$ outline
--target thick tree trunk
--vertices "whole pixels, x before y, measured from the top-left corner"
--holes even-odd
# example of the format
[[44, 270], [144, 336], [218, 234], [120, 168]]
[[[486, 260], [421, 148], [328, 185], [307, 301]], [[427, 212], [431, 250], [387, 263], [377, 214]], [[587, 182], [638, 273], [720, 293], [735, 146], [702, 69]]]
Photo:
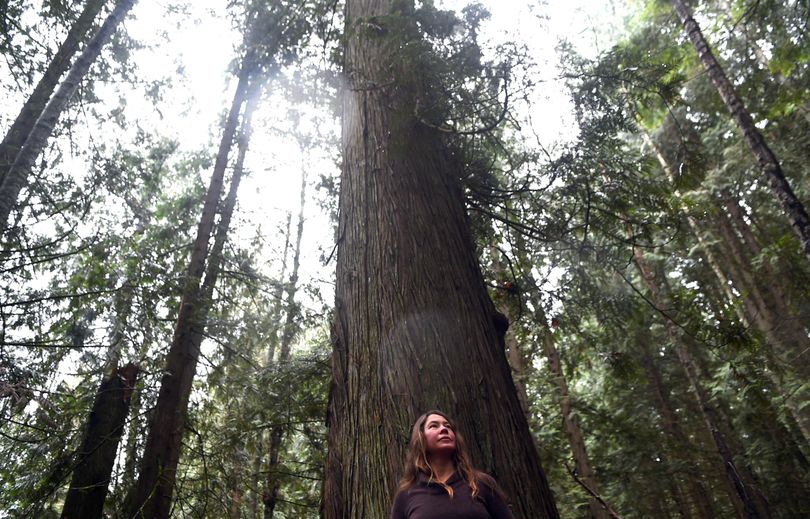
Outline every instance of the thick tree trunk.
[[45, 71], [6, 134], [0, 146], [0, 184], [16, 158], [55, 89], [61, 77], [67, 69], [81, 42], [93, 26], [93, 22], [107, 0], [87, 0], [83, 10], [71, 27], [65, 39], [51, 59]]
[[101, 519], [103, 515], [103, 506], [116, 457], [119, 442], [122, 435], [129, 408], [130, 398], [137, 379], [138, 369], [135, 365], [129, 363], [126, 367], [114, 369], [111, 374], [100, 386], [90, 414], [82, 446], [77, 454], [77, 462], [61, 515], [61, 519]]
[[558, 514], [513, 383], [504, 350], [505, 319], [497, 313], [484, 285], [464, 209], [459, 166], [443, 144], [441, 132], [421, 124], [414, 115], [417, 85], [424, 70], [408, 70], [409, 64], [397, 51], [413, 44], [399, 39], [418, 31], [406, 5], [380, 0], [349, 0], [346, 7], [345, 88], [343, 100], [343, 169], [341, 179], [335, 318], [333, 330], [333, 375], [327, 416], [329, 447], [321, 509], [326, 519], [386, 518], [402, 469], [411, 424], [419, 413], [440, 407], [456, 419], [460, 431], [467, 437], [474, 465], [492, 474], [505, 489], [517, 519], [557, 518]]
[[15, 206], [19, 193], [26, 184], [34, 163], [44, 147], [54, 128], [58, 119], [78, 87], [82, 79], [100, 53], [102, 48], [110, 38], [134, 4], [136, 0], [121, 0], [79, 56], [53, 96], [42, 111], [11, 166], [0, 182], [0, 233], [5, 229], [9, 215]]
[[[287, 285], [287, 294], [285, 308], [285, 321], [282, 332], [278, 362], [283, 364], [289, 361], [292, 343], [295, 335], [300, 328], [296, 322], [300, 316], [299, 307], [295, 300], [298, 286], [298, 277], [300, 262], [300, 256], [304, 225], [307, 175], [306, 168], [302, 168], [302, 180], [300, 192], [300, 204], [292, 268], [290, 279]], [[266, 468], [267, 478], [263, 499], [264, 505], [264, 519], [272, 519], [278, 500], [280, 485], [277, 475], [280, 455], [287, 426], [280, 425], [272, 427], [270, 435], [269, 456]]]
[[716, 59], [684, 0], [672, 0], [673, 5], [709, 77], [715, 86], [752, 152], [774, 194], [780, 203], [796, 235], [806, 256], [810, 261], [810, 217], [801, 201], [797, 198], [785, 176], [778, 160], [755, 125], [752, 118]]
[[[699, 378], [697, 368], [686, 345], [679, 336], [676, 323], [672, 321], [669, 317], [665, 317], [665, 324], [668, 335], [689, 381], [692, 392], [697, 402], [721, 462], [729, 484], [734, 488], [737, 499], [741, 505], [746, 518], [753, 519], [763, 517], [740, 475], [739, 471], [734, 462], [733, 456], [726, 438], [721, 431], [720, 418]], [[667, 308], [659, 294], [659, 288], [655, 277], [640, 248], [634, 246], [634, 259], [651, 295], [652, 304], [659, 309]]]
[[[208, 247], [214, 226], [215, 214], [224, 183], [224, 175], [239, 119], [240, 110], [248, 96], [248, 85], [253, 66], [245, 57], [234, 97], [224, 130], [192, 252], [172, 343], [167, 357], [165, 373], [162, 379], [158, 399], [144, 451], [139, 478], [128, 506], [129, 516], [146, 519], [167, 519], [170, 511], [188, 404], [209, 308], [219, 269], [219, 265], [242, 172], [241, 163], [247, 140], [247, 126], [243, 126], [242, 145], [232, 178], [230, 189], [223, 206], [210, 253]], [[251, 104], [249, 100], [242, 125], [249, 124]], [[206, 279], [200, 284], [204, 272]]]

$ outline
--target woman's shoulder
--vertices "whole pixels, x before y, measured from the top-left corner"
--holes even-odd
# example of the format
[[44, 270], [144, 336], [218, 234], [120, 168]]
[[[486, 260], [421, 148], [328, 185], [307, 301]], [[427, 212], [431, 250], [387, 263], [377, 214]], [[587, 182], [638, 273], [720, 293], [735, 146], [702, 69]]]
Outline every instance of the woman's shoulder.
[[476, 471], [476, 479], [478, 482], [483, 484], [492, 490], [500, 492], [500, 488], [495, 478], [488, 474], [484, 472], [480, 471]]
[[511, 519], [512, 515], [507, 502], [507, 497], [495, 479], [490, 475], [480, 471], [476, 476], [479, 486], [479, 490], [491, 516], [495, 519]]

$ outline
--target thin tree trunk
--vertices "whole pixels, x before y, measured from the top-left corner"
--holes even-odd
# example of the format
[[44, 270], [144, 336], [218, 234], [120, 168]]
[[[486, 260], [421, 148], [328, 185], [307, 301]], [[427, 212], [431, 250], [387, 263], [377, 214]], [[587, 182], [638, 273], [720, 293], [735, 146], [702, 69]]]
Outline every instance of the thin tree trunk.
[[[332, 375], [327, 418], [329, 447], [321, 508], [325, 519], [386, 518], [401, 473], [411, 423], [420, 414], [432, 408], [442, 408], [456, 419], [460, 431], [467, 437], [473, 463], [494, 476], [509, 496], [516, 519], [547, 519], [559, 516], [516, 392], [504, 351], [505, 321], [490, 300], [479, 267], [464, 208], [460, 165], [444, 145], [442, 133], [421, 123], [414, 115], [422, 70], [411, 70], [413, 63], [398, 54], [406, 34], [418, 34], [411, 5], [383, 0], [349, 0], [346, 5], [345, 86], [343, 98], [343, 163], [341, 180]], [[396, 12], [397, 30], [380, 28]]]
[[[590, 490], [589, 511], [593, 519], [607, 519], [612, 516], [593, 494], [601, 496], [587, 451], [582, 430], [579, 424], [578, 417], [573, 407], [573, 402], [557, 349], [554, 334], [549, 326], [541, 298], [541, 292], [528, 267], [532, 262], [521, 251], [525, 251], [525, 244], [520, 236], [514, 238], [522, 267], [516, 290], [523, 289], [534, 310], [533, 321], [540, 329], [542, 336], [541, 341], [559, 392], [559, 400], [564, 431], [569, 440], [574, 460], [577, 477], [580, 485]], [[528, 409], [528, 399], [524, 385], [517, 382], [526, 376], [523, 372], [523, 361], [516, 339], [507, 330], [506, 343], [509, 347], [510, 364], [518, 377], [516, 381], [518, 396]], [[506, 275], [498, 256], [501, 252], [493, 246], [492, 255], [492, 264], [499, 283], [506, 281]], [[498, 308], [511, 323], [513, 319], [511, 308], [514, 307], [507, 301]], [[512, 360], [512, 347], [518, 359]]]
[[287, 217], [285, 237], [285, 244], [282, 258], [282, 266], [273, 295], [275, 301], [272, 311], [273, 316], [271, 320], [272, 329], [269, 334], [268, 347], [265, 362], [266, 367], [273, 366], [275, 355], [277, 351], [282, 331], [280, 324], [282, 315], [283, 301], [287, 263], [287, 257], [291, 243], [290, 238], [290, 233], [292, 213], [288, 212]]
[[[224, 130], [192, 252], [172, 343], [167, 357], [165, 374], [162, 379], [157, 404], [144, 451], [139, 478], [128, 507], [130, 517], [149, 519], [165, 519], [169, 517], [188, 403], [199, 354], [199, 350], [215, 284], [242, 171], [241, 163], [247, 142], [250, 114], [255, 96], [248, 101], [243, 121], [242, 147], [234, 171], [229, 192], [223, 206], [210, 254], [208, 248], [214, 226], [215, 214], [224, 183], [224, 175], [239, 119], [240, 110], [248, 97], [250, 77], [254, 66], [247, 56], [243, 61], [236, 90]], [[206, 277], [200, 285], [204, 272]]]
[[806, 406], [806, 389], [802, 390], [802, 380], [807, 380], [807, 365], [793, 361], [806, 354], [802, 348], [806, 342], [797, 331], [783, 330], [784, 320], [791, 318], [785, 306], [760, 290], [760, 283], [750, 271], [751, 266], [742, 244], [725, 213], [717, 214], [718, 227], [729, 250], [727, 265], [741, 290], [748, 313], [757, 328], [762, 334], [768, 346], [764, 352], [770, 368], [766, 371], [770, 379], [784, 398], [784, 403], [796, 421], [808, 445], [810, 445], [810, 407]]
[[715, 516], [710, 496], [703, 483], [696, 474], [698, 470], [693, 454], [694, 446], [682, 429], [669, 396], [670, 390], [666, 388], [658, 365], [649, 349], [650, 341], [644, 338], [636, 342], [642, 350], [641, 357], [641, 363], [647, 375], [659, 411], [661, 415], [663, 427], [672, 446], [689, 465], [690, 469], [685, 475], [687, 479], [690, 492], [699, 517], [703, 519], [711, 519]]
[[261, 470], [262, 470], [264, 447], [264, 436], [260, 430], [256, 451], [252, 461], [252, 470], [251, 474], [252, 482], [252, 487], [250, 495], [250, 504], [251, 518], [258, 519], [260, 515], [259, 511], [262, 494], [260, 490], [262, 483]]
[[[756, 38], [752, 37], [748, 29], [748, 23], [744, 22], [740, 24], [739, 21], [732, 25], [727, 22], [735, 20], [735, 18], [732, 13], [731, 5], [726, 0], [720, 3], [726, 21], [726, 26], [729, 32], [741, 30], [745, 43], [750, 46], [753, 51], [757, 61], [763, 71], [769, 72], [779, 86], [796, 87], [795, 78], [787, 78], [779, 71], [773, 71], [771, 67], [771, 60]], [[809, 123], [810, 121], [810, 102], [804, 102], [796, 108]], [[736, 27], [740, 25], [740, 30]]]
[[[124, 465], [120, 488], [127, 490], [133, 488], [136, 481], [136, 471], [138, 459], [138, 439], [141, 433], [141, 425], [144, 418], [142, 414], [143, 400], [143, 381], [141, 380], [134, 389], [130, 406], [130, 418], [127, 426]], [[147, 352], [153, 345], [153, 326], [150, 319], [145, 318], [141, 325], [143, 332], [143, 341], [139, 349], [137, 359], [142, 362]], [[117, 510], [114, 517], [119, 518], [121, 510]]]
[[[707, 242], [703, 232], [695, 218], [685, 210], [684, 213], [688, 224], [699, 243], [708, 263], [718, 280], [718, 284], [725, 295], [729, 304], [732, 304], [737, 315], [740, 320], [745, 326], [749, 326], [746, 315], [738, 306], [733, 304], [736, 298], [731, 288], [729, 280], [720, 266], [721, 263]], [[674, 187], [676, 180], [676, 176], [668, 161], [656, 143], [644, 129], [640, 128], [645, 141], [653, 151], [659, 163], [670, 181]], [[681, 193], [676, 188], [674, 192], [678, 197], [682, 197]]]
[[[701, 410], [703, 417], [723, 466], [727, 479], [733, 487], [744, 512], [746, 518], [753, 519], [761, 517], [756, 505], [745, 484], [740, 477], [727, 441], [720, 429], [720, 419], [716, 409], [710, 400], [699, 378], [696, 366], [686, 346], [681, 339], [675, 323], [667, 316], [665, 322], [667, 333], [690, 383], [692, 392]], [[652, 304], [659, 309], [667, 308], [662, 302], [654, 274], [646, 261], [640, 248], [634, 246], [634, 258], [644, 281], [651, 295]]]
[[[540, 301], [534, 301], [535, 311], [535, 320], [542, 330], [542, 342], [548, 361], [548, 365], [558, 389], [564, 431], [569, 440], [578, 475], [596, 494], [600, 493], [586, 448], [582, 431], [578, 421], [578, 417], [573, 408], [572, 400], [556, 346], [556, 340], [548, 325], [548, 321]], [[589, 502], [590, 516], [594, 519], [608, 519], [610, 516], [607, 511], [593, 496]]]
[[[673, 478], [671, 478], [669, 492], [671, 494], [679, 515], [683, 519], [691, 519], [692, 515], [691, 510], [680, 486]], [[661, 462], [667, 462], [663, 458]], [[668, 508], [665, 513], [669, 514]]]
[[238, 455], [237, 457], [237, 461], [235, 465], [234, 472], [231, 483], [230, 498], [230, 503], [228, 515], [229, 519], [241, 519], [241, 509], [243, 494], [241, 484], [243, 477], [243, 469]]
[[[768, 519], [772, 518], [769, 502], [763, 490], [758, 478], [745, 454], [745, 449], [737, 434], [734, 430], [727, 403], [718, 398], [715, 405], [718, 418], [718, 425], [721, 432], [728, 442], [729, 450], [733, 453], [737, 453], [736, 467], [740, 478], [744, 483], [761, 517]], [[696, 352], [693, 356], [697, 370], [698, 378], [707, 379], [709, 371], [704, 356], [692, 348]]]
[[115, 369], [100, 386], [90, 414], [82, 446], [77, 454], [77, 462], [61, 515], [61, 519], [101, 519], [103, 515], [103, 507], [116, 457], [119, 442], [122, 435], [129, 408], [130, 398], [137, 379], [138, 369], [133, 363], [124, 367]]
[[78, 87], [82, 79], [100, 53], [102, 48], [110, 38], [134, 4], [136, 0], [121, 0], [79, 56], [53, 96], [42, 111], [11, 166], [0, 183], [0, 233], [6, 227], [9, 215], [15, 206], [19, 193], [26, 184], [35, 162], [51, 134], [61, 114]]
[[[804, 324], [805, 316], [791, 308], [791, 297], [783, 279], [765, 261], [754, 279], [756, 289], [762, 292], [762, 300], [776, 317], [772, 331], [779, 343], [784, 345], [789, 356], [786, 360], [792, 371], [804, 380], [810, 380], [810, 340], [807, 328]], [[762, 251], [759, 241], [746, 221], [739, 203], [731, 194], [724, 190], [720, 194], [721, 199], [728, 212], [729, 219], [741, 238], [742, 252], [749, 270], [753, 270], [754, 259], [760, 255]]]
[[[283, 364], [289, 361], [292, 342], [295, 335], [300, 327], [296, 322], [300, 315], [299, 307], [295, 300], [298, 284], [298, 278], [300, 262], [301, 245], [303, 234], [305, 210], [307, 173], [305, 166], [302, 170], [302, 179], [300, 193], [300, 203], [295, 244], [294, 248], [292, 269], [290, 279], [287, 285], [287, 295], [285, 307], [285, 321], [282, 332], [278, 362]], [[277, 475], [280, 455], [286, 430], [286, 426], [278, 425], [271, 428], [270, 439], [269, 456], [266, 468], [267, 478], [263, 499], [264, 505], [264, 519], [272, 519], [277, 504], [280, 485]]]
[[292, 269], [290, 279], [287, 286], [287, 296], [285, 308], [285, 322], [283, 327], [279, 355], [279, 362], [283, 363], [289, 360], [291, 346], [295, 335], [300, 327], [296, 324], [296, 320], [300, 317], [300, 310], [295, 300], [298, 287], [298, 279], [300, 262], [301, 244], [303, 234], [304, 224], [306, 193], [306, 185], [307, 179], [306, 168], [302, 168], [302, 180], [300, 192], [300, 205], [298, 217], [297, 229]]
[[[269, 473], [263, 472], [263, 468], [275, 467], [276, 463], [272, 461], [272, 440], [271, 433], [261, 429], [258, 434], [256, 450], [253, 463], [255, 476], [254, 495], [251, 503], [254, 518], [265, 517], [267, 506], [265, 502], [266, 498], [272, 490]], [[287, 269], [287, 258], [291, 242], [291, 222], [292, 214], [288, 211], [285, 232], [285, 242], [283, 250], [281, 270], [273, 294], [273, 303], [268, 321], [270, 325], [267, 341], [268, 347], [265, 355], [264, 370], [270, 369], [274, 365], [276, 352], [278, 348], [281, 330], [279, 324], [281, 320], [285, 280]], [[263, 424], [268, 417], [262, 410], [260, 420]], [[259, 509], [259, 503], [263, 504], [261, 513]]]
[[88, 0], [79, 16], [72, 25], [65, 39], [51, 59], [45, 71], [6, 134], [0, 146], [0, 183], [1, 183], [35, 125], [64, 72], [69, 68], [70, 62], [78, 49], [81, 42], [93, 26], [93, 22], [107, 0]]
[[[751, 391], [754, 395], [750, 397], [755, 400], [754, 405], [762, 411], [750, 419], [759, 422], [753, 427], [762, 426], [761, 437], [766, 436], [773, 447], [775, 465], [780, 476], [777, 480], [766, 480], [771, 488], [778, 488], [785, 491], [784, 495], [791, 495], [791, 502], [775, 502], [775, 508], [785, 517], [801, 517], [803, 513], [810, 509], [810, 488], [803, 479], [803, 475], [810, 474], [808, 462], [798, 443], [800, 436], [791, 431], [789, 422], [784, 424], [790, 417], [782, 417], [771, 401], [766, 398], [761, 391]], [[737, 372], [736, 377], [740, 382], [740, 392], [746, 387], [750, 387], [753, 383]]]
[[799, 240], [806, 257], [810, 260], [810, 217], [801, 201], [797, 198], [785, 176], [778, 160], [755, 125], [752, 118], [722, 68], [716, 59], [684, 0], [672, 0], [672, 4], [697, 52], [699, 58], [712, 82], [716, 88], [759, 165], [768, 183], [779, 202]]
[[[785, 402], [800, 428], [806, 440], [810, 446], [810, 407], [802, 407], [803, 397], [785, 386], [778, 373], [783, 373], [786, 363], [798, 368], [798, 374], [805, 380], [810, 379], [809, 363], [793, 362], [788, 359], [798, 360], [803, 356], [809, 355], [807, 334], [801, 323], [792, 318], [786, 303], [787, 297], [780, 289], [780, 280], [768, 269], [768, 284], [764, 284], [752, 273], [751, 256], [759, 255], [760, 245], [745, 222], [738, 205], [729, 194], [725, 193], [722, 197], [729, 214], [734, 218], [750, 250], [750, 255], [746, 253], [742, 240], [737, 235], [726, 213], [718, 212], [715, 220], [722, 237], [721, 245], [726, 249], [724, 269], [707, 242], [699, 225], [691, 215], [686, 214], [687, 220], [700, 245], [728, 300], [734, 307], [743, 325], [749, 327], [752, 323], [761, 334], [779, 359], [774, 366], [773, 355], [768, 355], [771, 368], [768, 372], [772, 381], [785, 397]], [[674, 182], [674, 173], [667, 160], [653, 140], [645, 133], [645, 140], [652, 149], [670, 180]], [[741, 293], [743, 308], [734, 303], [738, 298], [732, 292], [724, 270], [728, 270], [733, 281]], [[774, 297], [768, 297], [769, 285], [780, 292]]]

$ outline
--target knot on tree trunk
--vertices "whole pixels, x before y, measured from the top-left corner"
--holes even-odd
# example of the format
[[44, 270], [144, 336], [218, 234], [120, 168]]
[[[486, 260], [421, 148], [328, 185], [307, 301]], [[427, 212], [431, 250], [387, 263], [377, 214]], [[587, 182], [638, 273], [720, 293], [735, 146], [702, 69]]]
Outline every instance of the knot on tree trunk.
[[510, 325], [510, 320], [502, 313], [495, 311], [492, 317], [493, 322], [501, 340], [503, 339]]

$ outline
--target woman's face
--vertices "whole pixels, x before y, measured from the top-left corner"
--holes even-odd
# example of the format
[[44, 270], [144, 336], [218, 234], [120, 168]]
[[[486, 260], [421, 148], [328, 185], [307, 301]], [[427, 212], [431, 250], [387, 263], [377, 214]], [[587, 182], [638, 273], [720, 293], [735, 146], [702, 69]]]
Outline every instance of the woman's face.
[[456, 436], [448, 420], [440, 414], [431, 414], [426, 419], [423, 430], [426, 442], [427, 454], [429, 457], [434, 456], [450, 456], [456, 451]]

